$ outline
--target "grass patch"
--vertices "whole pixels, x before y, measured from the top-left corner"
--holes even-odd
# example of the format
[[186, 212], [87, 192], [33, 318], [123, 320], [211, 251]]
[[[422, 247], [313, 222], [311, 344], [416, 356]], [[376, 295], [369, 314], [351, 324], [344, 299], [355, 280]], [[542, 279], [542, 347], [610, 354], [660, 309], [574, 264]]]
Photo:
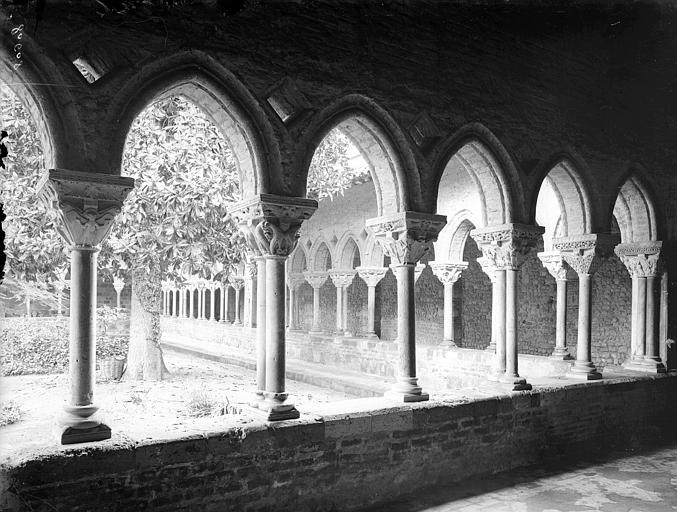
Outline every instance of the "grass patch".
[[16, 423], [21, 420], [22, 411], [18, 403], [13, 400], [9, 400], [0, 404], [0, 427], [10, 425]]

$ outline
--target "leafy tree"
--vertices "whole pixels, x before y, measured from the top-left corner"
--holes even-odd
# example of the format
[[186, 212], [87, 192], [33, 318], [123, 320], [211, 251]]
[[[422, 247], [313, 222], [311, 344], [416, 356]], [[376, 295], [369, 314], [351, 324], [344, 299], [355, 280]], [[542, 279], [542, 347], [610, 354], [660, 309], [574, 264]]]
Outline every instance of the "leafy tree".
[[7, 85], [0, 84], [0, 127], [8, 132], [7, 145], [9, 154], [5, 159], [5, 168], [0, 168], [0, 190], [4, 212], [7, 216], [3, 226], [5, 233], [5, 247], [6, 265], [4, 270], [13, 285], [4, 287], [3, 293], [6, 298], [23, 301], [29, 298], [51, 300], [46, 284], [55, 278], [54, 268], [69, 261], [67, 251], [55, 228], [55, 218], [36, 197], [36, 186], [44, 168], [44, 158], [36, 127], [28, 110]]

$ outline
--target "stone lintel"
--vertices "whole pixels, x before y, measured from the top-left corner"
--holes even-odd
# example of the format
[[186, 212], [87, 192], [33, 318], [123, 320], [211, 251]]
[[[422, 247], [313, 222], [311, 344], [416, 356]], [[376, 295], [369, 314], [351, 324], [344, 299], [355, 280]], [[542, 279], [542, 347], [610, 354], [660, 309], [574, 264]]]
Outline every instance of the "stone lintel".
[[527, 255], [537, 244], [541, 239], [545, 229], [539, 226], [511, 223], [471, 230], [470, 235], [477, 243], [487, 261], [485, 265], [489, 269], [493, 266], [494, 270], [511, 269], [518, 270], [524, 262]]
[[303, 274], [307, 282], [314, 288], [320, 288], [326, 281], [329, 276], [327, 271], [304, 271]]
[[613, 247], [618, 244], [618, 236], [610, 234], [585, 234], [573, 236], [557, 238], [553, 240], [553, 248], [561, 253], [566, 262], [579, 276], [585, 274], [591, 275], [598, 269], [604, 258], [608, 257], [612, 252]]
[[364, 280], [368, 287], [374, 287], [381, 281], [388, 271], [388, 267], [357, 267], [356, 269], [360, 277]]
[[135, 185], [132, 178], [100, 173], [90, 173], [60, 169], [50, 169], [41, 178], [36, 188], [38, 196], [49, 208], [56, 210], [57, 216], [56, 228], [59, 233], [66, 242], [72, 246], [85, 248], [96, 247], [107, 237], [115, 217], [121, 210], [124, 201]]
[[414, 265], [428, 252], [431, 246], [446, 223], [446, 216], [409, 211], [407, 212], [400, 212], [366, 220], [366, 226], [373, 234], [385, 254], [390, 257], [393, 264], [397, 265], [410, 264]]
[[455, 283], [460, 278], [462, 271], [468, 268], [468, 262], [440, 262], [434, 261], [429, 263], [430, 266], [434, 275], [445, 285]]
[[234, 218], [245, 239], [252, 256], [270, 255], [275, 256], [289, 256], [296, 246], [302, 222], [311, 217], [317, 208], [317, 201], [311, 199], [281, 196], [269, 194], [259, 194], [248, 198], [233, 205], [227, 210]]
[[615, 254], [619, 257], [632, 277], [656, 277], [662, 270], [662, 260], [661, 256], [662, 244], [661, 240], [644, 242], [624, 243], [617, 245], [614, 249]]
[[334, 284], [337, 288], [344, 288], [349, 287], [358, 271], [350, 269], [336, 269], [330, 271], [329, 275], [332, 280]]

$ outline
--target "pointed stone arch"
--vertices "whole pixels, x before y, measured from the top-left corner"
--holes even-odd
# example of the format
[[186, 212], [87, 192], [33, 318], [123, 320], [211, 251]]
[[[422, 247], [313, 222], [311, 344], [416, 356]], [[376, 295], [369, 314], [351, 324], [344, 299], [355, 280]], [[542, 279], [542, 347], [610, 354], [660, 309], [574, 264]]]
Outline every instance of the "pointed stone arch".
[[[361, 265], [363, 260], [362, 251], [355, 235], [351, 233], [346, 233], [338, 245], [336, 251], [338, 268], [345, 269], [352, 269]], [[353, 265], [356, 254], [360, 262], [358, 265]]]
[[638, 173], [631, 171], [620, 185], [618, 194], [614, 204], [612, 214], [618, 224], [622, 243], [627, 243], [660, 240], [660, 225], [653, 195], [647, 185]]
[[[531, 222], [541, 225], [546, 229], [544, 236], [544, 247], [548, 249], [553, 238], [588, 234], [593, 232], [593, 209], [589, 187], [580, 170], [583, 166], [567, 155], [557, 155], [546, 164], [540, 184], [536, 192], [530, 214]], [[553, 208], [552, 203], [557, 204], [557, 211]]]
[[316, 114], [306, 129], [300, 144], [297, 159], [297, 167], [301, 170], [295, 182], [295, 190], [299, 190], [301, 195], [305, 195], [308, 171], [314, 152], [327, 133], [336, 128], [340, 129], [358, 149], [368, 164], [376, 193], [377, 207], [377, 216], [410, 210], [420, 196], [419, 174], [415, 158], [404, 134], [395, 120], [386, 111], [370, 98], [353, 93], [340, 99]]
[[85, 145], [77, 115], [73, 107], [75, 103], [68, 87], [52, 87], [51, 84], [67, 83], [55, 64], [45, 57], [45, 51], [24, 31], [21, 42], [23, 58], [20, 66], [15, 69], [16, 59], [13, 48], [15, 42], [10, 34], [11, 27], [5, 15], [0, 15], [0, 86], [8, 87], [20, 100], [29, 111], [32, 119], [36, 126], [44, 157], [45, 168], [59, 168], [87, 172], [93, 171], [85, 162]]
[[289, 260], [288, 268], [290, 273], [299, 274], [304, 271], [308, 270], [308, 261], [305, 250], [302, 244], [297, 244], [293, 254]]
[[207, 55], [196, 51], [190, 51], [159, 59], [143, 67], [117, 94], [105, 122], [109, 123], [111, 130], [106, 162], [110, 168], [119, 172], [127, 134], [135, 117], [147, 106], [155, 101], [172, 96], [183, 96], [201, 108], [220, 129], [230, 146], [240, 175], [240, 192], [243, 198], [262, 193], [284, 194], [281, 177], [280, 152], [265, 114], [254, 97], [235, 76]]
[[462, 261], [465, 244], [470, 231], [477, 226], [477, 221], [473, 213], [468, 208], [457, 212], [451, 217], [448, 218], [446, 226], [441, 231], [437, 241], [434, 243], [435, 253], [441, 261]]
[[333, 268], [333, 259], [331, 251], [327, 242], [323, 240], [319, 240], [313, 248], [311, 255], [311, 264], [310, 266], [312, 271], [327, 271]]
[[515, 207], [516, 202], [514, 197], [523, 197], [521, 181], [514, 162], [498, 139], [485, 127], [477, 122], [462, 128], [449, 138], [443, 145], [433, 166], [434, 172], [433, 192], [437, 205], [437, 213], [453, 218], [460, 209], [470, 210], [478, 228], [521, 221], [524, 216], [522, 211]]

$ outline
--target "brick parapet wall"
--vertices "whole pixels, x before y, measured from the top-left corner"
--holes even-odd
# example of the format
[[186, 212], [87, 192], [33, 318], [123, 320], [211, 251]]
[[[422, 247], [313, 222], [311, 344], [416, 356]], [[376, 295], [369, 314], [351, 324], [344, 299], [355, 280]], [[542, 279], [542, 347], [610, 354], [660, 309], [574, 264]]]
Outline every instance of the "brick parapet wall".
[[628, 378], [520, 393], [457, 404], [428, 402], [396, 407], [379, 398], [330, 404], [299, 420], [275, 423], [274, 428], [255, 420], [234, 428], [175, 439], [136, 442], [114, 436], [113, 440], [82, 448], [55, 447], [47, 454], [3, 466], [0, 475], [0, 510], [98, 510], [225, 510], [351, 510], [386, 501], [430, 485], [456, 482], [469, 477], [490, 474], [538, 462], [552, 463], [554, 458], [630, 445], [638, 439], [674, 438], [675, 409], [671, 407], [677, 394], [677, 375]]

